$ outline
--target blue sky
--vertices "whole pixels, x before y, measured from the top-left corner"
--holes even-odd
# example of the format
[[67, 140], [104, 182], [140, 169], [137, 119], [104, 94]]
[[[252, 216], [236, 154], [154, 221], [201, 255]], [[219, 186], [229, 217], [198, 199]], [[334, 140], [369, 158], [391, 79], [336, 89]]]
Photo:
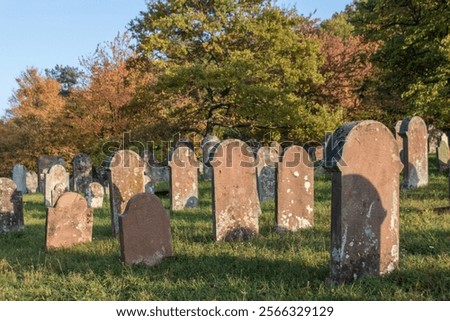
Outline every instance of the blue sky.
[[[117, 33], [125, 31], [128, 23], [146, 8], [146, 0], [0, 0], [0, 116], [3, 116], [5, 109], [9, 108], [8, 99], [16, 86], [15, 78], [19, 76], [21, 72], [32, 66], [41, 70], [53, 68], [56, 64], [78, 66], [78, 59], [95, 51], [97, 44], [112, 40]], [[283, 7], [295, 7], [301, 14], [308, 15], [316, 10], [314, 17], [327, 20], [334, 12], [342, 11], [352, 0], [278, 0], [277, 4]]]

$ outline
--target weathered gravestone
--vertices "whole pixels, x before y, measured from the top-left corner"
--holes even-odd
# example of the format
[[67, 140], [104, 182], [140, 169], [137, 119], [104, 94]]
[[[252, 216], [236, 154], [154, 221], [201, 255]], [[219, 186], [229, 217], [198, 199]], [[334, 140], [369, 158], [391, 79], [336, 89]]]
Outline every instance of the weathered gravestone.
[[193, 150], [186, 146], [181, 146], [176, 148], [172, 155], [169, 163], [170, 169], [170, 199], [171, 209], [175, 211], [184, 209], [197, 207], [198, 203], [198, 169], [197, 160]]
[[449, 138], [445, 139], [447, 137], [446, 134], [442, 134], [440, 141], [436, 148], [437, 163], [438, 167], [441, 171], [444, 171], [448, 169], [449, 153], [448, 139]]
[[404, 159], [403, 141], [403, 137], [400, 135], [401, 125], [403, 121], [401, 120], [399, 121], [397, 121], [394, 126], [395, 137], [399, 150], [399, 154], [400, 160], [401, 160], [403, 165], [405, 166]]
[[17, 190], [23, 194], [27, 193], [26, 182], [26, 176], [27, 170], [25, 166], [21, 164], [17, 164], [13, 166], [12, 174], [12, 178], [15, 183], [17, 187]]
[[96, 182], [91, 182], [86, 190], [86, 198], [88, 206], [92, 208], [102, 208], [103, 206], [104, 190], [104, 188], [100, 183]]
[[93, 217], [93, 209], [88, 207], [85, 199], [79, 194], [72, 192], [64, 192], [59, 198], [55, 206], [47, 208], [46, 227], [46, 234], [45, 239], [46, 249], [63, 248], [78, 244], [92, 241]]
[[85, 193], [87, 188], [92, 181], [92, 163], [88, 155], [84, 153], [79, 153], [72, 159], [73, 175], [73, 191], [78, 192]]
[[270, 200], [275, 198], [276, 177], [276, 165], [278, 164], [279, 152], [276, 147], [270, 147], [264, 146], [259, 148], [257, 154], [257, 158], [259, 161], [257, 165], [258, 193], [260, 201]]
[[164, 257], [169, 257], [173, 255], [171, 234], [169, 216], [158, 197], [153, 194], [147, 193], [139, 193], [131, 198], [128, 202], [124, 212], [119, 218], [120, 230], [121, 258], [124, 263], [129, 264], [137, 264], [142, 263], [149, 266], [153, 266], [159, 264]]
[[400, 134], [403, 138], [403, 161], [404, 165], [403, 174], [403, 182], [402, 187], [406, 189], [412, 189], [423, 186], [428, 185], [428, 165], [427, 128], [422, 118], [416, 116], [411, 118], [407, 118], [402, 121], [400, 130]]
[[327, 145], [326, 160], [325, 164], [332, 172], [331, 256], [331, 280], [338, 283], [351, 281], [367, 275], [384, 275], [396, 269], [399, 259], [399, 176], [402, 166], [399, 156], [397, 142], [389, 129], [379, 122], [369, 121], [349, 123], [338, 128]]
[[220, 139], [218, 137], [211, 135], [207, 135], [201, 142], [202, 155], [203, 165], [203, 179], [206, 180], [211, 180], [212, 178], [212, 169], [209, 162], [211, 156], [211, 151], [213, 150], [214, 146], [220, 143]]
[[308, 154], [304, 148], [295, 145], [287, 148], [282, 155], [282, 159], [277, 168], [277, 183], [276, 210], [276, 231], [294, 231], [301, 229], [312, 227], [314, 224], [314, 165], [310, 160]]
[[17, 188], [16, 184], [11, 179], [5, 178], [0, 178], [0, 233], [6, 233], [12, 231], [19, 231], [24, 229], [23, 206], [22, 198], [22, 194]]
[[55, 156], [43, 155], [38, 160], [38, 184], [39, 192], [44, 193], [45, 193], [45, 171], [50, 169], [53, 165], [57, 164], [62, 165], [65, 169], [66, 167], [66, 163], [63, 158], [59, 156]]
[[[44, 172], [45, 178], [45, 191], [44, 195], [45, 199], [45, 206], [49, 207], [54, 205], [57, 197], [57, 193], [63, 191], [67, 191], [69, 186], [69, 179], [68, 181], [69, 174], [65, 170], [65, 169], [62, 165], [56, 164], [49, 169], [47, 173]], [[57, 191], [54, 190], [56, 186]]]
[[38, 186], [38, 177], [35, 171], [27, 171], [26, 176], [26, 183], [27, 193], [36, 193]]
[[215, 241], [222, 241], [245, 240], [259, 234], [259, 229], [258, 221], [261, 210], [257, 190], [256, 167], [257, 161], [254, 156], [253, 151], [247, 144], [239, 140], [233, 139], [229, 139], [224, 141], [217, 145], [211, 163], [213, 170], [213, 178], [212, 182], [213, 196], [213, 230]]
[[135, 195], [145, 191], [144, 174], [144, 164], [140, 156], [131, 150], [120, 150], [115, 153], [111, 159], [109, 166], [110, 176], [110, 205], [111, 209], [112, 231], [113, 236], [119, 236], [119, 216], [125, 209], [128, 200]]

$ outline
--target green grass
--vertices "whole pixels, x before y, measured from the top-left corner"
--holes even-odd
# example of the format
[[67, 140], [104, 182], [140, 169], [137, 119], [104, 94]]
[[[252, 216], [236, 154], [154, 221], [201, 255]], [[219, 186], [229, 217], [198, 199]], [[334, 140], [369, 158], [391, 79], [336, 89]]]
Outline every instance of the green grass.
[[[25, 231], [0, 235], [0, 300], [247, 300], [450, 300], [450, 219], [448, 214], [437, 214], [431, 209], [448, 205], [448, 187], [446, 177], [435, 170], [433, 156], [430, 160], [430, 184], [426, 187], [401, 193], [400, 242], [400, 267], [390, 275], [382, 278], [368, 277], [347, 285], [332, 286], [324, 282], [329, 273], [329, 263], [331, 184], [327, 176], [321, 175], [316, 178], [315, 228], [293, 233], [278, 234], [274, 232], [274, 202], [262, 203], [263, 213], [260, 219], [260, 235], [249, 242], [215, 243], [212, 236], [211, 199], [210, 182], [200, 182], [200, 208], [171, 213], [171, 223], [175, 256], [167, 259], [158, 267], [128, 266], [121, 263], [119, 241], [111, 237], [110, 216], [106, 200], [104, 209], [94, 211], [93, 243], [75, 246], [69, 249], [44, 252], [45, 212], [42, 194], [24, 195]], [[162, 194], [164, 206], [168, 207], [169, 201], [166, 194]]]

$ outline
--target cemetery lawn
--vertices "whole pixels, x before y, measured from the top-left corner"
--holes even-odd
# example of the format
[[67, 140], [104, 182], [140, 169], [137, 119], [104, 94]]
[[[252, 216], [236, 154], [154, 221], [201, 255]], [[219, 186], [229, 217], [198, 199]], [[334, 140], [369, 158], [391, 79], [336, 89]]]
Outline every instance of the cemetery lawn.
[[[175, 255], [156, 267], [128, 266], [121, 263], [119, 240], [111, 237], [110, 216], [106, 199], [103, 209], [96, 209], [94, 215], [93, 242], [62, 250], [44, 251], [45, 229], [45, 211], [42, 194], [24, 195], [25, 231], [0, 235], [0, 300], [194, 300], [282, 300], [450, 300], [450, 214], [436, 213], [433, 208], [448, 206], [448, 188], [446, 176], [436, 171], [435, 158], [430, 156], [430, 182], [427, 187], [401, 192], [400, 217], [400, 267], [391, 274], [383, 278], [368, 277], [347, 285], [332, 286], [325, 281], [329, 274], [331, 184], [328, 175], [316, 176], [315, 197], [315, 228], [292, 233], [278, 234], [274, 231], [274, 201], [262, 203], [263, 213], [260, 219], [260, 235], [249, 242], [214, 243], [212, 233], [211, 196], [211, 182], [200, 181], [200, 208], [171, 213], [171, 223]], [[167, 209], [169, 204], [168, 196], [158, 193]]]

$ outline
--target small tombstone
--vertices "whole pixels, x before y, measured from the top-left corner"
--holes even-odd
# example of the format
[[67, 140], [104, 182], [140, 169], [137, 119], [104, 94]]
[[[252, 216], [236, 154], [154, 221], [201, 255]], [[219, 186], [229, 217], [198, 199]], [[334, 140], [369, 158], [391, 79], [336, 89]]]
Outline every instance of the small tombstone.
[[257, 190], [256, 167], [257, 161], [254, 156], [253, 151], [246, 143], [236, 139], [230, 139], [222, 142], [216, 146], [211, 163], [213, 170], [213, 227], [214, 237], [216, 241], [224, 241], [245, 240], [251, 238], [259, 233], [259, 225], [258, 221], [261, 211]]
[[45, 193], [45, 175], [44, 171], [49, 170], [53, 165], [57, 164], [62, 165], [65, 169], [66, 167], [66, 163], [63, 158], [59, 156], [55, 156], [43, 155], [38, 160], [38, 178], [39, 178], [38, 182], [39, 192], [44, 193]]
[[104, 190], [104, 188], [100, 183], [96, 182], [91, 182], [93, 183], [90, 183], [86, 191], [86, 198], [88, 206], [88, 207], [93, 208], [102, 208], [103, 206]]
[[61, 195], [56, 203], [56, 206], [47, 208], [46, 227], [46, 237], [45, 239], [46, 249], [65, 248], [74, 245], [92, 241], [93, 217], [93, 209], [88, 207], [85, 199], [80, 194], [72, 192], [66, 192]]
[[170, 179], [170, 170], [169, 166], [162, 166], [158, 165], [154, 164], [156, 165], [151, 166], [150, 171], [151, 172], [150, 176], [155, 186], [158, 183], [164, 182], [168, 182]]
[[17, 188], [16, 184], [11, 179], [5, 178], [0, 178], [0, 233], [6, 233], [12, 231], [19, 231], [24, 229], [23, 206], [22, 198], [22, 194]]
[[88, 155], [84, 153], [79, 153], [72, 159], [73, 175], [73, 191], [85, 193], [87, 188], [92, 181], [92, 163]]
[[51, 167], [45, 175], [45, 195], [44, 193], [45, 201], [45, 206], [49, 207], [54, 205], [52, 202], [52, 193], [55, 189], [56, 185], [61, 184], [60, 189], [67, 190], [68, 188], [68, 174], [65, 169], [62, 165], [56, 164]]
[[[436, 149], [437, 162], [438, 168], [442, 171], [444, 171], [448, 169], [449, 154], [449, 149], [448, 142], [444, 139], [440, 139], [440, 141]], [[441, 137], [446, 136], [444, 133]]]
[[169, 163], [170, 169], [170, 191], [171, 209], [175, 211], [184, 209], [197, 207], [198, 203], [198, 171], [197, 160], [194, 151], [189, 147], [185, 146], [181, 146], [176, 148], [172, 155]]
[[148, 266], [153, 266], [159, 264], [164, 257], [169, 257], [173, 255], [171, 234], [169, 217], [159, 198], [153, 194], [147, 193], [139, 193], [131, 198], [127, 204], [124, 212], [119, 218], [120, 230], [121, 258], [124, 263], [129, 264], [138, 264], [142, 263]]
[[118, 236], [119, 230], [119, 215], [125, 210], [126, 204], [130, 198], [137, 194], [145, 191], [144, 176], [144, 163], [138, 154], [130, 150], [121, 150], [116, 152], [111, 159], [109, 167], [110, 175], [110, 199], [112, 227], [113, 236]]
[[428, 125], [427, 129], [428, 135], [428, 153], [433, 154], [436, 152], [436, 149], [440, 140], [440, 138], [443, 132], [435, 127], [434, 125]]
[[277, 168], [277, 181], [276, 214], [276, 231], [296, 231], [300, 229], [311, 228], [314, 224], [314, 167], [305, 149], [299, 146], [294, 145], [286, 149], [283, 154], [282, 159]]
[[423, 186], [428, 185], [428, 175], [427, 128], [422, 118], [416, 116], [411, 118], [407, 118], [403, 120], [401, 125], [400, 134], [403, 138], [403, 161], [404, 165], [403, 174], [403, 182], [402, 187], [406, 189], [412, 189]]
[[36, 193], [38, 186], [38, 178], [36, 172], [32, 171], [27, 171], [26, 176], [26, 183], [27, 193]]
[[207, 135], [201, 142], [202, 153], [203, 165], [204, 163], [203, 172], [203, 179], [206, 180], [211, 180], [212, 178], [212, 169], [209, 163], [209, 162], [211, 155], [210, 155], [215, 145], [217, 145], [220, 141], [221, 140], [217, 137], [212, 135]]
[[276, 180], [275, 176], [276, 168], [276, 164], [278, 163], [279, 153], [278, 149], [275, 147], [267, 147], [266, 146], [259, 148], [257, 154], [259, 161], [257, 168], [258, 188], [258, 192], [260, 201], [274, 199], [275, 195], [275, 185]]
[[27, 193], [26, 182], [26, 176], [27, 170], [25, 166], [21, 164], [17, 164], [13, 167], [12, 174], [12, 178], [15, 183], [17, 187], [17, 190], [23, 194]]
[[389, 129], [379, 122], [369, 121], [349, 123], [338, 128], [334, 133], [327, 145], [325, 166], [333, 171], [332, 181], [331, 228], [331, 280], [337, 283], [348, 282], [367, 275], [384, 275], [393, 271], [398, 266], [399, 254], [399, 176], [402, 166], [399, 156], [397, 142]]

